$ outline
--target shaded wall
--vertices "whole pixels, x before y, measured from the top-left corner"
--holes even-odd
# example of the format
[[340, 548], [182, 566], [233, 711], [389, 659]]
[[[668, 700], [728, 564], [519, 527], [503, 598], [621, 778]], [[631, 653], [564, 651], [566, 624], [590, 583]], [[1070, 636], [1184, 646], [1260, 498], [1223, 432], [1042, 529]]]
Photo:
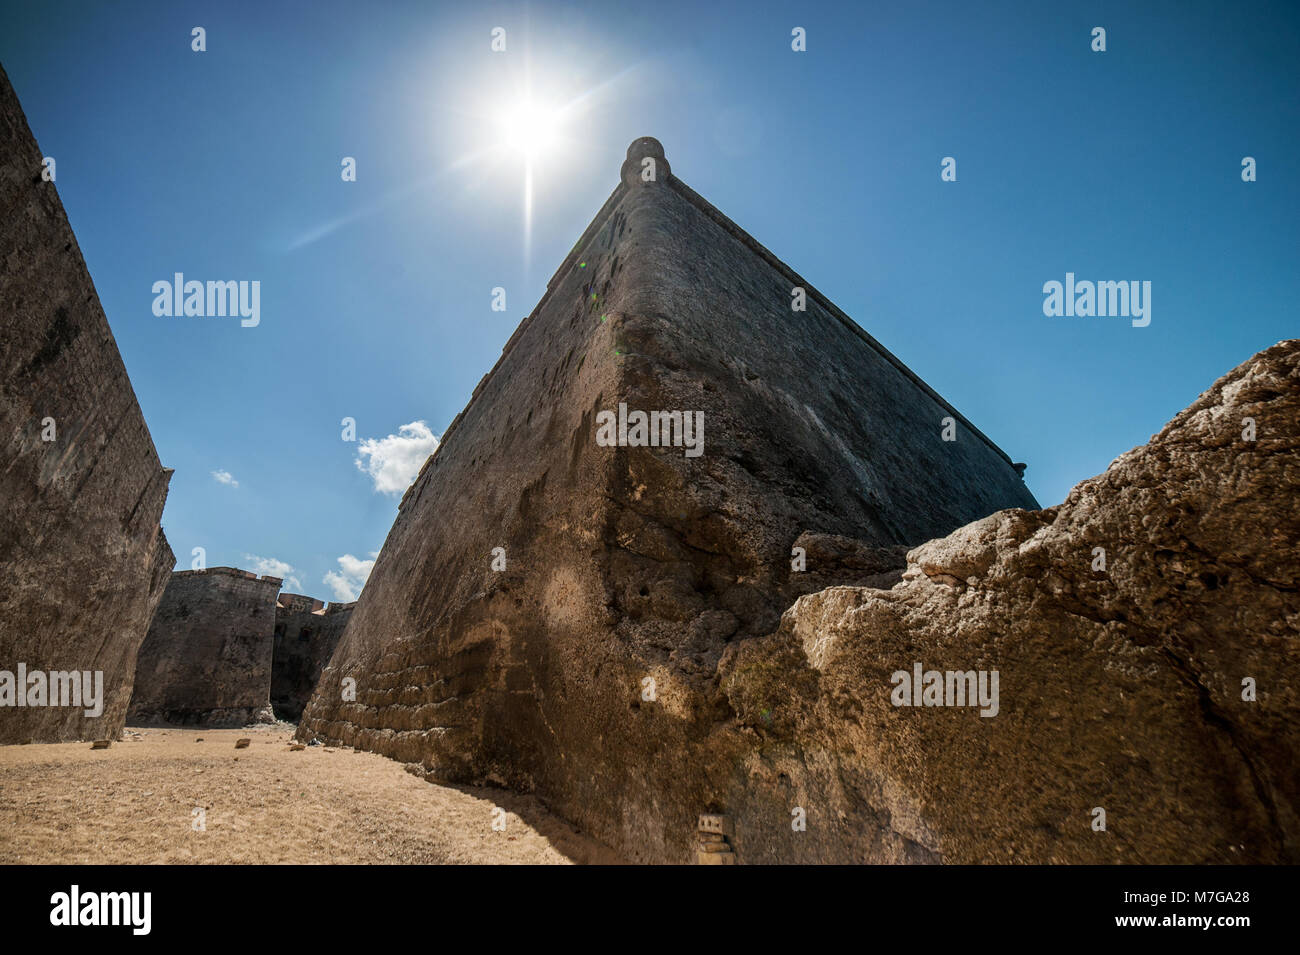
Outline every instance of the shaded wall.
[[7, 77], [0, 69], [0, 670], [101, 671], [105, 701], [100, 717], [85, 717], [83, 707], [0, 707], [0, 743], [115, 737], [121, 732], [131, 693], [137, 653], [175, 561], [160, 526], [171, 471], [162, 467], [104, 313], [53, 183], [42, 180], [42, 156]]
[[330, 603], [327, 608], [320, 600], [293, 594], [281, 594], [277, 605], [272, 668], [271, 702], [277, 718], [290, 721], [298, 720], [317, 685], [322, 670], [331, 657], [345, 629], [355, 603]]
[[250, 722], [273, 722], [270, 694], [276, 602], [281, 580], [227, 567], [173, 573], [139, 654], [128, 720], [134, 725], [154, 723], [217, 726], [239, 726]]

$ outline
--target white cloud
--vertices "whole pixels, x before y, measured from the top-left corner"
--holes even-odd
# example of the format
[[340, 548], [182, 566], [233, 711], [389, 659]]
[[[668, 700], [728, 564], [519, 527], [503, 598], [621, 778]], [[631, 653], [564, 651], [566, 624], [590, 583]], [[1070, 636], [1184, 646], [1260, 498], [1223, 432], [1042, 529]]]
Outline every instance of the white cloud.
[[358, 559], [349, 553], [337, 558], [341, 571], [329, 571], [324, 576], [324, 581], [332, 590], [335, 600], [341, 602], [355, 601], [373, 568], [378, 552], [371, 552], [369, 560]]
[[228, 485], [237, 488], [240, 483], [235, 479], [231, 473], [223, 469], [219, 469], [211, 472], [212, 477], [219, 483]]
[[423, 420], [399, 426], [398, 433], [379, 439], [366, 439], [359, 444], [356, 464], [359, 470], [370, 475], [376, 491], [392, 495], [402, 494], [410, 486], [426, 460], [438, 448], [439, 440]]
[[245, 554], [245, 560], [249, 562], [252, 570], [260, 576], [270, 576], [280, 578], [284, 581], [284, 588], [290, 592], [301, 592], [302, 586], [298, 577], [294, 575], [295, 568], [286, 562], [273, 558], [265, 558], [249, 554]]

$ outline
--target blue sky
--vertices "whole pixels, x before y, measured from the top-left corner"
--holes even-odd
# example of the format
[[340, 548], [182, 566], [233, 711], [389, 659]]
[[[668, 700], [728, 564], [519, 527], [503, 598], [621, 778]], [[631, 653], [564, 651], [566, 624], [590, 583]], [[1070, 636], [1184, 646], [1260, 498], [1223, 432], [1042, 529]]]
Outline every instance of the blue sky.
[[[402, 477], [423, 449], [414, 421], [440, 436], [614, 185], [627, 144], [641, 134], [660, 138], [675, 173], [836, 302], [1018, 460], [1028, 462], [1027, 484], [1045, 506], [1152, 434], [1222, 374], [1258, 350], [1297, 333], [1300, 262], [1300, 16], [1296, 3], [912, 3], [312, 3], [7, 3], [0, 15], [0, 55], [44, 153], [57, 161], [57, 184], [164, 464], [176, 468], [163, 523], [182, 569], [201, 545], [209, 565], [290, 566], [291, 590], [345, 599], [386, 537], [400, 497], [376, 486]], [[1070, 271], [1082, 279], [1151, 281], [1151, 325], [1135, 329], [1124, 319], [1044, 317], [1042, 284]], [[189, 278], [260, 280], [262, 322], [154, 316], [152, 285], [180, 270]], [[536, 104], [567, 105], [555, 144], [535, 159], [531, 228], [525, 229], [523, 156], [502, 145], [501, 118], [529, 88]], [[1241, 181], [1241, 157], [1257, 159], [1258, 182]], [[942, 157], [957, 159], [957, 182], [940, 182]], [[357, 158], [357, 182], [341, 181], [341, 157]], [[807, 52], [790, 50], [792, 27], [807, 29]], [[1107, 29], [1107, 52], [1090, 50], [1092, 27]], [[343, 417], [356, 418], [358, 443], [341, 440]], [[207, 52], [191, 51], [192, 27], [206, 29]], [[506, 28], [506, 52], [491, 52], [491, 29]], [[507, 289], [507, 311], [491, 311], [491, 289]]]

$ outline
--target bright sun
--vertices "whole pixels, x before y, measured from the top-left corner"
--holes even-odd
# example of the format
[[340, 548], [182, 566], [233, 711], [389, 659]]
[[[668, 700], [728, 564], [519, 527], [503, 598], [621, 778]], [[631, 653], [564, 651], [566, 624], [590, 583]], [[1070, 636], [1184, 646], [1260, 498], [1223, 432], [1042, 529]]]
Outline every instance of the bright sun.
[[496, 134], [489, 148], [491, 152], [499, 156], [505, 154], [516, 161], [505, 164], [510, 170], [522, 173], [523, 244], [525, 268], [529, 267], [531, 256], [531, 235], [536, 183], [543, 178], [550, 162], [573, 148], [567, 130], [584, 106], [585, 95], [560, 106], [561, 100], [541, 95], [526, 85], [517, 89], [515, 98], [498, 100], [494, 108], [481, 114], [492, 118]]
[[528, 160], [539, 158], [553, 147], [557, 138], [559, 117], [557, 111], [525, 98], [501, 115], [499, 123], [504, 144]]

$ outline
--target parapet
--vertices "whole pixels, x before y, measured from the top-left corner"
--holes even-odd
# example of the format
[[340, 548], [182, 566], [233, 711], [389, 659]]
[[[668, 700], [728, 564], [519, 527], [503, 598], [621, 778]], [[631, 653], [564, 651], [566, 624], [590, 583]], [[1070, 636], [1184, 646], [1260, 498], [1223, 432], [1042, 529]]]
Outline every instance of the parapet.
[[232, 567], [221, 566], [219, 567], [211, 567], [201, 570], [172, 571], [172, 578], [181, 577], [215, 575], [222, 575], [251, 580], [258, 580], [269, 583], [275, 583], [277, 587], [283, 583], [283, 579], [267, 575], [260, 577], [252, 572]]
[[277, 608], [289, 613], [313, 613], [321, 611], [325, 605], [323, 601], [305, 595], [282, 592], [278, 599]]

